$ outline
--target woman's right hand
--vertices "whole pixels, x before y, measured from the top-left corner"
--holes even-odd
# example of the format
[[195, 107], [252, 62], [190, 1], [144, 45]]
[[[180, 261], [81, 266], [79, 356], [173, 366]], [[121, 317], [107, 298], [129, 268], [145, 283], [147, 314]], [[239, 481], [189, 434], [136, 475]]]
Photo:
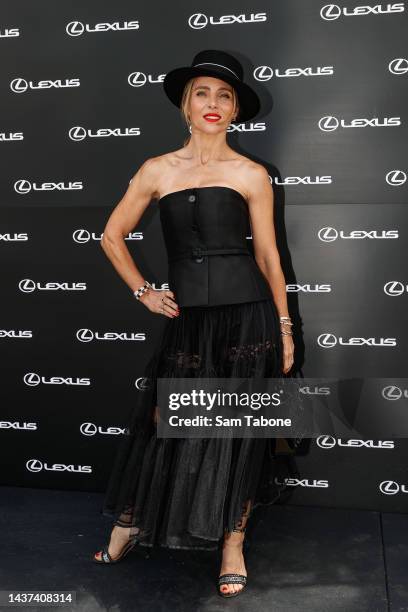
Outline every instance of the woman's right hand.
[[140, 297], [139, 301], [143, 303], [151, 312], [164, 315], [170, 318], [173, 318], [179, 315], [179, 308], [174, 299], [174, 293], [170, 290], [165, 291], [152, 289], [150, 289]]

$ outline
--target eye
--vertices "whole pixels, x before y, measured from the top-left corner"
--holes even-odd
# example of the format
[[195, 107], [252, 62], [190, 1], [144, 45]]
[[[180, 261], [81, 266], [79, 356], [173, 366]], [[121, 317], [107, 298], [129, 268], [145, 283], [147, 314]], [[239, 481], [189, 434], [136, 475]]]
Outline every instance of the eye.
[[226, 93], [222, 94], [222, 95], [228, 98], [230, 98], [230, 94], [229, 93]]
[[203, 91], [205, 90], [200, 90], [202, 91], [198, 91], [197, 94], [198, 95], [206, 93]]

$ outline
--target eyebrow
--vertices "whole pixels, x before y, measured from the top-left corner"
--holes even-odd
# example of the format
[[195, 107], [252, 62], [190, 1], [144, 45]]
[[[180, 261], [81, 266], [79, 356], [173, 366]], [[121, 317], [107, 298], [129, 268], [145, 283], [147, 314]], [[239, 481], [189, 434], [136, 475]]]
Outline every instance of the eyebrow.
[[[209, 86], [199, 85], [195, 87], [194, 90], [201, 88], [210, 89], [210, 87]], [[232, 93], [232, 89], [230, 89], [222, 86], [217, 89], [219, 90], [225, 90], [231, 93]]]

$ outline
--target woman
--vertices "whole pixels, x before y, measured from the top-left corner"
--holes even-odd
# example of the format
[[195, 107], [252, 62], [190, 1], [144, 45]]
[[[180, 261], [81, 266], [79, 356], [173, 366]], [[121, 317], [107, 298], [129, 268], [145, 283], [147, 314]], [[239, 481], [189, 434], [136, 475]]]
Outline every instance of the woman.
[[[223, 51], [207, 50], [197, 54], [190, 66], [174, 69], [164, 79], [164, 92], [182, 112], [191, 132], [188, 142], [180, 149], [145, 161], [133, 178], [125, 195], [111, 214], [103, 234], [102, 247], [119, 274], [142, 304], [152, 312], [168, 318], [161, 341], [146, 369], [147, 379], [154, 381], [147, 393], [141, 392], [131, 411], [128, 431], [119, 448], [102, 511], [115, 519], [109, 545], [94, 555], [96, 562], [111, 563], [120, 560], [136, 544], [212, 550], [222, 542], [222, 557], [218, 593], [225, 597], [237, 595], [245, 587], [247, 574], [243, 554], [245, 530], [250, 511], [270, 489], [274, 439], [158, 439], [155, 434], [157, 415], [155, 377], [245, 377], [249, 376], [272, 377], [288, 373], [293, 363], [294, 348], [288, 313], [285, 282], [276, 245], [273, 218], [273, 192], [265, 167], [230, 149], [225, 138], [230, 123], [247, 121], [258, 113], [260, 106], [257, 94], [243, 80], [243, 68], [236, 58]], [[169, 290], [156, 292], [140, 273], [125, 245], [124, 237], [135, 227], [149, 203], [158, 197], [160, 215], [169, 261]], [[245, 221], [250, 222], [255, 258], [247, 249]], [[279, 488], [275, 483], [273, 502]]]

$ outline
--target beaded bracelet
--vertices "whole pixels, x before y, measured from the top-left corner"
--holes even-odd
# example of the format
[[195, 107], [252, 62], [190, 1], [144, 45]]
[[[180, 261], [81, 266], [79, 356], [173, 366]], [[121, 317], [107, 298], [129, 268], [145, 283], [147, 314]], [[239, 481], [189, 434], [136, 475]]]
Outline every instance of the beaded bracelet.
[[133, 292], [136, 299], [139, 300], [140, 300], [141, 295], [143, 295], [149, 288], [153, 289], [152, 285], [147, 281], [146, 280], [143, 286], [142, 286], [137, 290]]

